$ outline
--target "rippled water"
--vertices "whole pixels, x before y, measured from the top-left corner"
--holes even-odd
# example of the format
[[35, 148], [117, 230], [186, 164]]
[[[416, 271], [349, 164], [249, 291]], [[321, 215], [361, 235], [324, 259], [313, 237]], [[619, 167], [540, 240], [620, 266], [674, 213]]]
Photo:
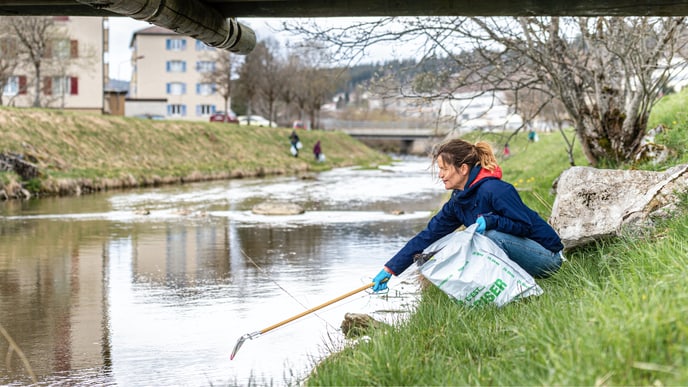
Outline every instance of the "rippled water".
[[[321, 356], [344, 343], [339, 326], [346, 312], [366, 313], [392, 323], [412, 307], [416, 286], [412, 272], [392, 280], [388, 297], [363, 292], [245, 342], [233, 361], [228, 357], [240, 336], [259, 331], [370, 282], [383, 263], [420, 229], [442, 200], [444, 189], [429, 173], [427, 159], [409, 158], [379, 170], [338, 169], [304, 178], [293, 177], [235, 180], [99, 194], [73, 198], [51, 198], [22, 202], [0, 203], [0, 323], [26, 356], [40, 385], [184, 386], [298, 384]], [[0, 385], [30, 385], [30, 376], [16, 353], [8, 353], [8, 342], [0, 336]], [[266, 201], [301, 204], [306, 213], [292, 216], [253, 215], [251, 207]]]

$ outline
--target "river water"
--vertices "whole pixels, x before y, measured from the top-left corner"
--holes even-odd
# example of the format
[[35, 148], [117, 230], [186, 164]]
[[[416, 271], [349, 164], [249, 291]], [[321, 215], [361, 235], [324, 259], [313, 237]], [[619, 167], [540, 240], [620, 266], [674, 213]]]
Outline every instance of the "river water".
[[[364, 291], [245, 342], [232, 361], [229, 356], [241, 335], [257, 332], [369, 283], [387, 259], [424, 226], [432, 212], [440, 205], [445, 191], [428, 169], [429, 159], [409, 157], [376, 170], [338, 169], [306, 177], [285, 176], [259, 179], [245, 179], [102, 193], [87, 196], [0, 202], [0, 325], [24, 354], [40, 385], [64, 386], [83, 385], [153, 386], [298, 385], [318, 360], [345, 344], [340, 328], [345, 312], [364, 313], [394, 324], [413, 308], [417, 287], [412, 269], [390, 281], [390, 291], [385, 297]], [[32, 385], [28, 368], [4, 336], [0, 334], [0, 385]], [[254, 215], [250, 208], [263, 202], [299, 203], [306, 213], [290, 216]]]

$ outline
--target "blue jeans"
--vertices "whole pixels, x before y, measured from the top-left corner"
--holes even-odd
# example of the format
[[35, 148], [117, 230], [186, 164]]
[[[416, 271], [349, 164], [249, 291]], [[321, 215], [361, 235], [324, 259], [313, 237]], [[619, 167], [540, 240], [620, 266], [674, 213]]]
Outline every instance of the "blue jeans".
[[559, 252], [552, 252], [531, 239], [516, 236], [494, 230], [487, 230], [484, 235], [488, 237], [504, 250], [510, 259], [516, 263], [533, 277], [538, 278], [544, 278], [549, 276], [558, 270], [562, 263], [562, 258]]

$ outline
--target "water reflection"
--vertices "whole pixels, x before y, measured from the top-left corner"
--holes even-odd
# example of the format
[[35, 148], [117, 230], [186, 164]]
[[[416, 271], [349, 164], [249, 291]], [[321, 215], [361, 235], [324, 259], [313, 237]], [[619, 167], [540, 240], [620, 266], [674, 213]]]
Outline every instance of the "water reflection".
[[[88, 196], [2, 204], [0, 223], [0, 322], [25, 353], [42, 385], [245, 385], [251, 380], [260, 383], [292, 384], [306, 373], [329, 335], [336, 334], [344, 312], [378, 313], [382, 310], [408, 308], [395, 300], [360, 294], [244, 344], [235, 361], [228, 358], [238, 336], [261, 329], [360, 286], [422, 225], [441, 199], [442, 193], [425, 169], [426, 163], [411, 160], [384, 171], [357, 171], [349, 169], [322, 174], [311, 180], [289, 178], [220, 182]], [[270, 199], [299, 203], [308, 209], [304, 217], [256, 217], [249, 212], [251, 204]], [[23, 385], [31, 382], [16, 355], [0, 363], [0, 384]], [[398, 291], [412, 291], [415, 286], [396, 279], [390, 286]], [[8, 354], [8, 343], [0, 338], [0, 353]], [[389, 214], [390, 209], [405, 209], [402, 215]]]

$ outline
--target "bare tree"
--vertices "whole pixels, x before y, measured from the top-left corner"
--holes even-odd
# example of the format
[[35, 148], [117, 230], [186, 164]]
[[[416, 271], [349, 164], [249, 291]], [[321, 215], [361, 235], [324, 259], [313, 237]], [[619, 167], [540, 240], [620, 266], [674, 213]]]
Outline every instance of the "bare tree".
[[41, 89], [42, 67], [44, 61], [48, 56], [48, 50], [50, 46], [51, 30], [54, 25], [53, 17], [27, 16], [7, 17], [8, 23], [19, 42], [19, 49], [20, 53], [27, 56], [29, 63], [33, 66], [35, 78], [35, 93], [33, 107], [41, 107]]
[[335, 91], [338, 82], [342, 80], [344, 73], [342, 69], [332, 68], [328, 66], [331, 62], [331, 58], [321, 44], [314, 42], [301, 45], [296, 53], [299, 58], [299, 68], [295, 77], [297, 83], [294, 87], [295, 100], [301, 113], [308, 113], [312, 128], [316, 129], [320, 127], [319, 120], [319, 114], [322, 107]]
[[[288, 120], [293, 119], [292, 107], [296, 99], [296, 87], [299, 82], [297, 75], [300, 67], [299, 55], [292, 52], [287, 55], [286, 60], [280, 69], [280, 77], [284, 83], [280, 91], [279, 98], [285, 105], [286, 114]], [[299, 111], [298, 119], [302, 120], [302, 115]]]
[[550, 93], [546, 93], [536, 88], [532, 88], [515, 92], [506, 92], [506, 100], [509, 105], [517, 107], [516, 113], [523, 117], [526, 126], [529, 130], [542, 129], [552, 130], [555, 125], [565, 142], [567, 155], [570, 165], [575, 165], [574, 153], [575, 135], [569, 135], [565, 130], [565, 124], [571, 122], [570, 116], [561, 102], [553, 97]]
[[[53, 17], [5, 17], [3, 21], [7, 27], [6, 29], [16, 42], [16, 59], [21, 66], [26, 65], [33, 69], [33, 86], [34, 90], [33, 107], [48, 106], [56, 102], [64, 109], [66, 95], [78, 92], [78, 77], [72, 74], [80, 68], [92, 68], [98, 59], [93, 47], [79, 45], [78, 40], [70, 39], [65, 26], [55, 22]], [[21, 93], [26, 93], [26, 75], [19, 76]]]
[[245, 57], [243, 62], [238, 71], [239, 76], [238, 83], [239, 87], [241, 88], [246, 99], [247, 109], [248, 123], [250, 126], [250, 118], [253, 113], [254, 115], [254, 104], [258, 95], [263, 76], [264, 76], [260, 70], [261, 66], [262, 56], [265, 51], [265, 46], [263, 42], [258, 42], [252, 52]]
[[538, 17], [495, 18], [434, 17], [401, 19], [387, 18], [341, 27], [320, 27], [316, 24], [285, 25], [285, 29], [307, 35], [311, 39], [325, 40], [335, 45], [340, 55], [350, 57], [360, 56], [370, 45], [399, 40], [414, 40], [417, 47], [423, 47], [423, 56], [444, 55], [453, 58], [461, 70], [452, 76], [452, 82], [438, 87], [433, 99], [455, 99], [456, 91], [469, 85], [478, 85], [479, 89], [495, 92], [537, 90], [562, 104], [570, 117], [588, 162], [594, 166], [603, 160], [614, 163], [631, 161], [647, 131], [646, 124], [652, 107], [675, 67], [674, 55], [681, 51], [685, 29], [684, 18], [631, 17], [627, 18], [611, 17], [579, 18]]
[[[3, 106], [3, 92], [13, 79], [15, 69], [16, 69], [19, 63], [18, 58], [18, 52], [17, 41], [13, 34], [9, 33], [9, 27], [7, 19], [8, 18], [0, 17], [0, 106]], [[20, 85], [18, 80], [16, 83], [17, 89], [24, 85]], [[18, 94], [20, 90], [16, 90]]]
[[258, 44], [255, 50], [258, 50], [257, 55], [259, 55], [258, 68], [254, 68], [254, 71], [259, 71], [262, 75], [258, 84], [258, 92], [260, 96], [260, 100], [265, 106], [265, 110], [267, 113], [268, 119], [271, 123], [275, 121], [275, 104], [279, 97], [283, 88], [285, 87], [285, 80], [280, 70], [283, 64], [279, 57], [280, 47], [278, 42], [273, 39], [266, 39]]
[[320, 112], [322, 107], [331, 97], [335, 89], [338, 78], [342, 75], [341, 71], [337, 69], [309, 68], [306, 72], [308, 81], [306, 87], [308, 97], [307, 107], [312, 128], [317, 129], [321, 127], [320, 122]]
[[202, 82], [213, 84], [216, 92], [223, 97], [224, 103], [224, 111], [228, 114], [231, 110], [232, 84], [233, 80], [232, 79], [237, 65], [236, 56], [225, 50], [216, 50], [211, 55], [211, 59], [216, 64], [212, 71], [203, 73], [201, 77]]
[[[291, 80], [291, 87], [292, 93], [291, 95], [298, 112], [298, 119], [303, 121], [309, 102], [309, 92], [308, 90], [310, 71], [303, 59], [301, 54], [298, 53], [293, 55], [290, 63], [294, 72], [292, 73]], [[311, 121], [311, 128], [316, 124]]]

